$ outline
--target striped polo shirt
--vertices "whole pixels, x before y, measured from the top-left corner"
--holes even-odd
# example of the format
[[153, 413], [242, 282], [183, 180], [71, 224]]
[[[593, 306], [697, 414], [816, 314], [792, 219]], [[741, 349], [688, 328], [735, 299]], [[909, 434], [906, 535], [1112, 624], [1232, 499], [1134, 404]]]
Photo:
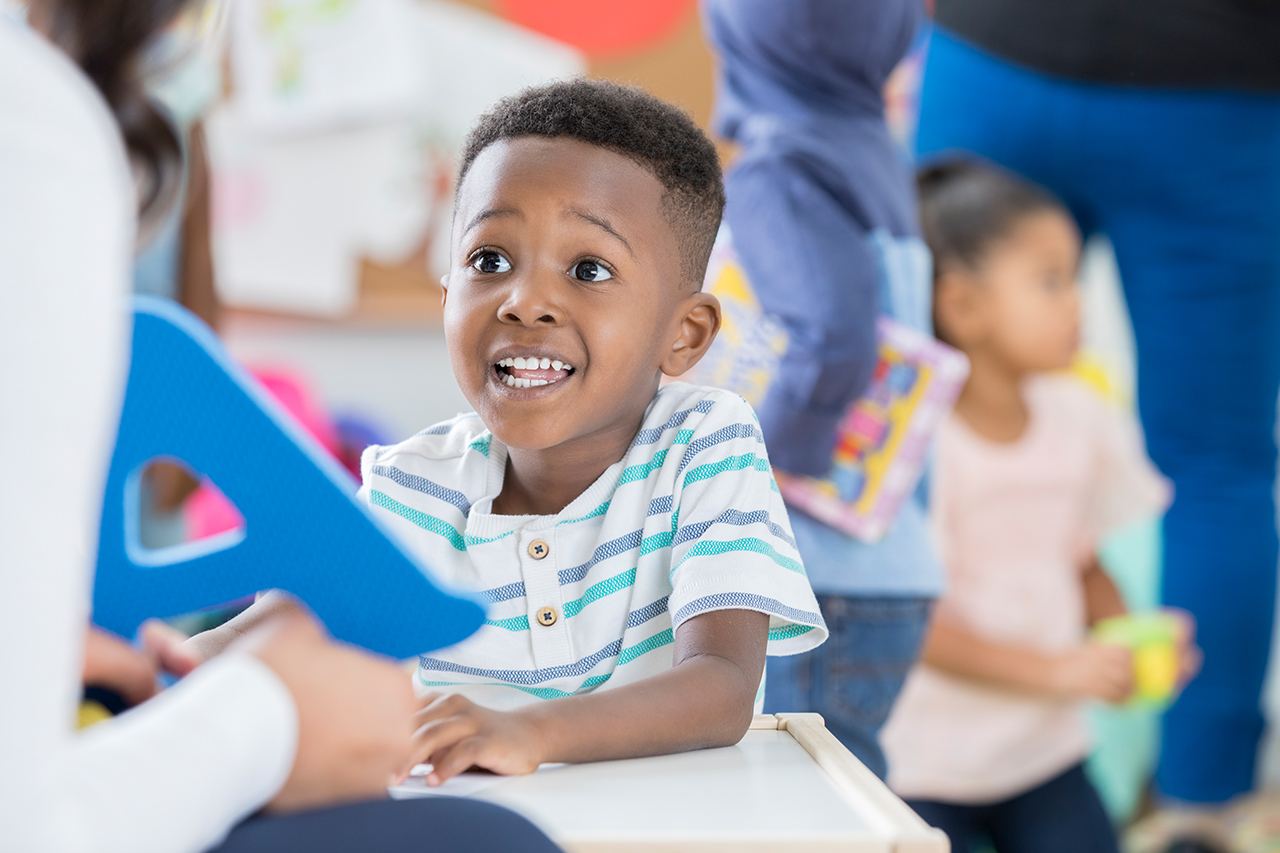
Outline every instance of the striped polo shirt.
[[555, 516], [493, 515], [491, 502], [501, 492], [508, 451], [473, 413], [436, 425], [393, 447], [371, 446], [362, 457], [363, 495], [373, 510], [442, 581], [474, 592], [489, 605], [488, 619], [476, 634], [459, 644], [421, 657], [415, 679], [417, 690], [459, 692], [487, 707], [504, 708], [629, 684], [672, 668], [673, 634], [686, 619], [717, 609], [749, 609], [769, 614], [769, 655], [801, 653], [820, 644], [828, 635], [795, 545], [786, 511], [775, 484], [755, 414], [743, 398], [723, 390], [673, 383], [657, 393], [631, 446], [586, 491]]

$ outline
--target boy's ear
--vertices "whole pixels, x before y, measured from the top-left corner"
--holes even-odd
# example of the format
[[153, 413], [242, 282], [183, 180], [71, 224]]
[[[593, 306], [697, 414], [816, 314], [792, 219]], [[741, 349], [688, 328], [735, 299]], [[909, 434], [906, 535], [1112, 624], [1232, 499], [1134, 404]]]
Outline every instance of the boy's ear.
[[721, 325], [721, 308], [717, 299], [709, 293], [696, 292], [682, 301], [678, 314], [679, 320], [678, 335], [660, 365], [661, 372], [668, 376], [677, 377], [687, 372], [697, 363], [710, 347]]
[[440, 277], [440, 284], [442, 292], [442, 308], [447, 301], [447, 295], [449, 283], [449, 275], [446, 273]]
[[934, 314], [936, 330], [941, 338], [962, 349], [982, 335], [984, 320], [983, 302], [980, 284], [965, 270], [948, 270], [940, 273], [934, 284]]

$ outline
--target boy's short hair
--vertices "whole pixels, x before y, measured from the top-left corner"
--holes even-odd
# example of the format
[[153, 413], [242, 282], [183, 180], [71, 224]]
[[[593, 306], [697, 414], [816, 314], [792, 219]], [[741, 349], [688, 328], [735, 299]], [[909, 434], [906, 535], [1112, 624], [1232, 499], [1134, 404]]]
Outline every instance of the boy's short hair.
[[662, 209], [680, 245], [682, 274], [700, 287], [726, 202], [719, 159], [713, 144], [686, 113], [642, 90], [610, 82], [578, 78], [532, 87], [502, 100], [479, 118], [464, 143], [457, 183], [459, 189], [474, 160], [487, 147], [501, 140], [531, 136], [571, 138], [614, 151], [635, 161], [653, 173], [664, 188]]

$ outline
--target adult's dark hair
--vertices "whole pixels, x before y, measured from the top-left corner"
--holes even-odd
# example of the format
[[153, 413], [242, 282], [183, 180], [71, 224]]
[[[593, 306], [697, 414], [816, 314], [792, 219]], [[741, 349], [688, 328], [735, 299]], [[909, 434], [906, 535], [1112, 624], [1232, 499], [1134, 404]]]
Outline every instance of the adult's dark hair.
[[1006, 236], [1019, 221], [1028, 215], [1045, 211], [1059, 211], [1068, 215], [1064, 204], [1048, 190], [999, 167], [971, 158], [955, 158], [932, 163], [921, 169], [917, 175], [923, 236], [933, 255], [934, 278], [956, 265], [972, 268], [979, 264], [991, 244]]
[[654, 174], [664, 189], [662, 208], [680, 244], [682, 274], [692, 283], [701, 284], [723, 212], [725, 198], [719, 158], [712, 143], [685, 112], [639, 89], [604, 81], [573, 79], [530, 88], [503, 100], [478, 119], [464, 145], [457, 183], [459, 188], [476, 157], [489, 146], [501, 140], [532, 136], [572, 138], [614, 151], [637, 162]]
[[182, 168], [181, 145], [171, 124], [163, 117], [145, 93], [140, 74], [140, 54], [150, 38], [172, 22], [193, 0], [32, 0], [32, 21], [78, 64], [102, 94], [114, 114], [133, 162], [139, 167], [143, 178], [139, 196], [140, 215], [145, 217], [165, 208], [176, 196]]

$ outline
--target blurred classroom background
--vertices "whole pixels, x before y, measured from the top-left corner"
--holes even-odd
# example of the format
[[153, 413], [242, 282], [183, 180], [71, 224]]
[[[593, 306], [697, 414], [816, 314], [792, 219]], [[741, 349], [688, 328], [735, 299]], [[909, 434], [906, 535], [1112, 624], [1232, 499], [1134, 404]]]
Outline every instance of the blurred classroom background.
[[[371, 439], [395, 441], [468, 408], [451, 374], [440, 324], [440, 277], [446, 269], [454, 171], [458, 149], [472, 119], [501, 96], [546, 79], [582, 74], [634, 83], [687, 109], [704, 128], [709, 127], [715, 64], [702, 35], [695, 0], [605, 4], [586, 0], [235, 0], [230, 7], [223, 50], [174, 89], [216, 85], [221, 93], [205, 118], [212, 196], [212, 249], [217, 293], [223, 307], [219, 331], [234, 354], [252, 368], [290, 375], [309, 387], [331, 419], [363, 425]], [[1084, 346], [1079, 370], [1104, 393], [1132, 405], [1134, 364], [1132, 335], [1109, 244], [1091, 239], [1082, 271], [1085, 295]], [[1138, 810], [1158, 742], [1155, 717], [1143, 711], [1099, 708], [1093, 715], [1099, 746], [1089, 768], [1115, 818], [1125, 819]], [[1159, 526], [1153, 522], [1123, 533], [1108, 545], [1103, 556], [1133, 607], [1155, 606], [1160, 558]], [[923, 35], [886, 87], [890, 122], [908, 153], [927, 34]], [[1280, 786], [1280, 741], [1266, 745], [1262, 782]], [[1272, 720], [1280, 709], [1280, 685], [1271, 677], [1266, 700]]]
[[404, 0], [239, 0], [231, 5], [223, 98], [205, 120], [211, 166], [213, 252], [218, 294], [224, 307], [220, 331], [234, 353], [251, 366], [288, 370], [307, 380], [328, 410], [338, 416], [358, 415], [393, 441], [467, 408], [449, 369], [440, 327], [440, 277], [446, 270], [456, 152], [473, 118], [498, 98], [535, 82], [581, 74], [630, 81], [685, 107], [706, 127], [713, 93], [713, 65], [692, 0], [632, 3]]

